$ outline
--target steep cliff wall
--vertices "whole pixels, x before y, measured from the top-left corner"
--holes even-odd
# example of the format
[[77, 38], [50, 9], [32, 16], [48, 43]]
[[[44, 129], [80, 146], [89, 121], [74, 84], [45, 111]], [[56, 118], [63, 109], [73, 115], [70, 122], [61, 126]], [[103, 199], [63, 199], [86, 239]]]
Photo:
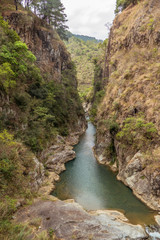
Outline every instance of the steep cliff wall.
[[[28, 128], [28, 124], [33, 121], [30, 119], [31, 113], [36, 108], [35, 103], [31, 106], [26, 107], [25, 112], [28, 112], [30, 116], [27, 116], [28, 120], [24, 122], [24, 114], [22, 114], [22, 106], [18, 106], [15, 102], [21, 105], [20, 100], [25, 95], [29, 99], [30, 97], [38, 99], [36, 101], [42, 100], [41, 105], [41, 111], [47, 111], [49, 110], [42, 109], [47, 107], [50, 111], [48, 113], [52, 115], [52, 125], [57, 129], [60, 134], [65, 135], [73, 131], [84, 131], [85, 127], [85, 121], [83, 109], [81, 105], [77, 90], [77, 86], [76, 71], [69, 54], [66, 49], [63, 42], [62, 42], [54, 29], [36, 16], [31, 12], [26, 10], [21, 7], [19, 11], [12, 11], [13, 5], [12, 1], [8, 1], [10, 7], [9, 8], [5, 1], [2, 1], [1, 11], [4, 19], [9, 22], [9, 24], [18, 34], [21, 40], [26, 43], [29, 49], [36, 57], [36, 65], [40, 70], [41, 79], [38, 80], [38, 72], [35, 72], [35, 78], [29, 79], [25, 84], [25, 93], [24, 91], [23, 83], [16, 86], [20, 89], [16, 94], [11, 93], [16, 100], [8, 102], [6, 97], [3, 94], [3, 99], [1, 102], [1, 110], [9, 121], [10, 117], [7, 115], [14, 115], [17, 127], [22, 131], [22, 135]], [[6, 101], [8, 106], [6, 110]], [[10, 128], [15, 129], [13, 126]], [[50, 98], [50, 100], [46, 98]]]
[[[21, 225], [17, 233], [10, 221], [13, 213], [22, 205], [30, 201], [34, 194], [39, 188], [47, 177], [52, 183], [54, 178], [49, 174], [48, 169], [55, 173], [59, 173], [64, 170], [64, 163], [74, 158], [75, 154], [71, 147], [72, 143], [77, 143], [78, 137], [86, 129], [86, 123], [83, 109], [78, 95], [77, 88], [76, 70], [70, 56], [61, 40], [53, 29], [35, 16], [30, 12], [26, 11], [22, 8], [18, 11], [12, 11], [13, 1], [1, 1], [0, 8], [0, 34], [0, 233], [0, 239], [11, 239], [16, 238], [21, 230]], [[49, 165], [47, 161], [50, 156]]]
[[4, 19], [8, 20], [11, 26], [18, 34], [23, 42], [25, 42], [34, 55], [36, 56], [37, 60], [37, 65], [42, 71], [44, 73], [50, 74], [50, 79], [54, 79], [61, 82], [61, 75], [63, 70], [67, 69], [71, 61], [70, 56], [67, 51], [63, 43], [60, 39], [58, 35], [51, 26], [47, 25], [44, 21], [40, 19], [30, 12], [26, 11], [3, 11], [2, 15], [3, 15]]
[[135, 7], [131, 5], [115, 18], [111, 31], [110, 36], [107, 56], [108, 66], [108, 76], [105, 96], [99, 108], [97, 116], [97, 140], [95, 150], [97, 157], [101, 163], [110, 165], [114, 170], [118, 170], [118, 179], [122, 180], [127, 185], [132, 188], [135, 194], [150, 206], [156, 209], [160, 210], [160, 139], [159, 135], [160, 125], [160, 115], [159, 111], [160, 103], [160, 62], [160, 16], [159, 18], [160, 1], [155, 0], [140, 1]]

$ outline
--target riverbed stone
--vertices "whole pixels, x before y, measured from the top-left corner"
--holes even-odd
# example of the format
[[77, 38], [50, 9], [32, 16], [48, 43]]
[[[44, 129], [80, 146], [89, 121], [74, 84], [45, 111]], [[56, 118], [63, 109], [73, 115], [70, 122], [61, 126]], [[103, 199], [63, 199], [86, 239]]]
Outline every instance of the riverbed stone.
[[68, 240], [75, 239], [87, 240], [88, 239], [99, 240], [114, 239], [147, 239], [147, 235], [141, 225], [133, 225], [126, 222], [127, 220], [122, 214], [116, 211], [96, 211], [91, 213], [87, 212], [78, 204], [74, 202], [68, 202], [59, 200], [55, 201], [45, 200], [47, 201], [38, 200], [32, 205], [20, 210], [19, 211], [16, 216], [16, 222], [29, 222], [36, 218], [42, 218], [41, 225], [38, 231], [40, 232], [44, 230], [53, 229], [55, 234], [56, 234], [57, 238]]

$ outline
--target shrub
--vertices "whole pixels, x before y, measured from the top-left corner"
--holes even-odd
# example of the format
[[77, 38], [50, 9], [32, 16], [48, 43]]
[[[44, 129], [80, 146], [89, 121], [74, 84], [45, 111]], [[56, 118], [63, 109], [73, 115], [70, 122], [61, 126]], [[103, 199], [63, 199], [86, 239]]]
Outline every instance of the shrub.
[[16, 85], [16, 81], [14, 79], [15, 74], [12, 70], [11, 68], [11, 64], [9, 63], [2, 63], [4, 64], [0, 65], [0, 82], [1, 88], [3, 88], [8, 94], [8, 90], [14, 88]]
[[116, 136], [118, 140], [123, 142], [124, 143], [132, 145], [136, 147], [137, 148], [145, 146], [147, 146], [147, 143], [154, 139], [158, 137], [158, 133], [156, 128], [152, 122], [148, 123], [146, 123], [144, 119], [140, 117], [128, 117], [123, 123], [123, 127], [122, 125], [121, 131], [118, 132]]

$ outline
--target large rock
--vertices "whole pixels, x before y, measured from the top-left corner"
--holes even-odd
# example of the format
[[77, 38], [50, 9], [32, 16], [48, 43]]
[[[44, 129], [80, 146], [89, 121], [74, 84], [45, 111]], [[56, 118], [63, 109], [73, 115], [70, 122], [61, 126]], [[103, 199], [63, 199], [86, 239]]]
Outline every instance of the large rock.
[[34, 170], [29, 173], [30, 178], [32, 179], [31, 184], [31, 188], [34, 190], [38, 190], [39, 188], [42, 184], [44, 180], [45, 176], [45, 172], [43, 164], [40, 162], [39, 161], [35, 156], [33, 159], [33, 160], [35, 164]]
[[92, 213], [88, 213], [81, 208], [78, 204], [73, 202], [53, 201], [46, 200], [45, 202], [40, 200], [25, 209], [19, 211], [16, 218], [18, 222], [29, 222], [34, 219], [40, 218], [42, 219], [41, 224], [39, 227], [39, 231], [53, 229], [57, 237], [65, 240], [78, 239], [85, 240], [89, 239], [96, 240], [104, 240], [108, 239], [112, 240], [125, 239], [147, 239], [147, 236], [143, 228], [139, 225], [132, 225], [126, 222], [127, 219], [121, 213], [114, 211], [99, 211]]
[[64, 164], [69, 161], [74, 159], [76, 156], [75, 152], [72, 150], [70, 146], [65, 146], [64, 150], [63, 150], [60, 152], [56, 153], [52, 156], [49, 157], [46, 163], [47, 170], [48, 169], [54, 171], [59, 174], [60, 173], [64, 170], [65, 170]]

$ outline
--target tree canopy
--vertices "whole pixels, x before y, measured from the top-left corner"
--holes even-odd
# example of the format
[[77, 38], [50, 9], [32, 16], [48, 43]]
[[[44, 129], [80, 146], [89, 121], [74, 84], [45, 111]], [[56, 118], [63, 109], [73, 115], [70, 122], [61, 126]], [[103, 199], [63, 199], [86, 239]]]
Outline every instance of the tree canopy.
[[23, 3], [24, 7], [33, 10], [36, 15], [43, 19], [49, 24], [53, 26], [56, 30], [61, 38], [67, 40], [66, 30], [68, 28], [66, 24], [67, 20], [67, 16], [64, 11], [65, 11], [65, 8], [61, 2], [61, 0], [14, 0], [14, 5], [15, 3], [16, 10], [18, 10], [18, 4]]

